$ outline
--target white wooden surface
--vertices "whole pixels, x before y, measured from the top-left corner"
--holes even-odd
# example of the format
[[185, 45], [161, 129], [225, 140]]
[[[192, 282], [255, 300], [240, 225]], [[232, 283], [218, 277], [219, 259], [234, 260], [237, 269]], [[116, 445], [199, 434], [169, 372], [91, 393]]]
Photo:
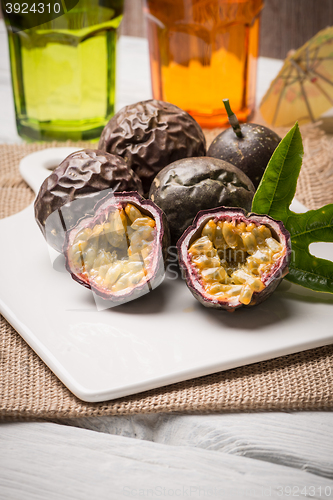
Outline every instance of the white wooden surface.
[[[185, 415], [141, 415], [121, 417], [84, 418], [51, 423], [0, 423], [0, 500], [109, 500], [125, 498], [197, 498], [201, 499], [294, 498], [333, 499], [333, 413], [296, 413], [225, 414]], [[149, 72], [146, 40], [123, 38], [120, 46], [123, 56], [119, 58], [118, 109], [126, 104], [150, 97]], [[0, 22], [0, 142], [21, 142], [16, 131], [10, 80], [6, 37], [3, 22]], [[281, 66], [281, 62], [261, 58], [259, 62], [257, 101], [261, 97]], [[128, 77], [129, 73], [135, 74], [135, 79]]]
[[105, 433], [138, 439], [173, 446], [188, 446], [231, 455], [235, 455], [278, 464], [297, 469], [304, 470], [312, 474], [328, 478], [333, 480], [333, 413], [308, 412], [298, 413], [218, 414], [192, 415], [167, 415], [163, 414], [114, 417], [88, 418], [61, 420], [62, 423]]
[[[252, 434], [253, 425], [247, 425], [248, 415], [231, 416], [232, 425], [228, 427], [229, 441], [224, 451], [213, 445], [219, 440], [215, 438], [218, 429], [213, 425], [211, 439], [202, 448], [190, 439], [169, 445], [115, 435], [108, 435], [88, 430], [48, 423], [9, 423], [0, 425], [1, 452], [0, 457], [0, 498], [17, 500], [48, 499], [100, 499], [177, 497], [228, 499], [299, 496], [317, 498], [333, 498], [333, 480], [309, 471], [305, 466], [296, 468], [284, 465], [284, 461], [273, 464], [266, 460], [252, 458], [243, 453], [240, 443], [244, 440], [254, 441]], [[312, 432], [312, 445], [317, 456], [321, 453], [326, 472], [332, 477], [332, 450], [325, 445], [325, 436]], [[190, 416], [187, 420], [186, 427], [196, 434]], [[279, 434], [277, 426], [268, 433], [277, 438]], [[303, 465], [312, 466], [310, 456]], [[302, 446], [296, 439], [294, 444], [302, 450]], [[241, 435], [236, 434], [238, 425]], [[293, 442], [293, 431], [289, 437]], [[231, 453], [238, 448], [239, 453]], [[288, 495], [291, 490], [295, 495]]]

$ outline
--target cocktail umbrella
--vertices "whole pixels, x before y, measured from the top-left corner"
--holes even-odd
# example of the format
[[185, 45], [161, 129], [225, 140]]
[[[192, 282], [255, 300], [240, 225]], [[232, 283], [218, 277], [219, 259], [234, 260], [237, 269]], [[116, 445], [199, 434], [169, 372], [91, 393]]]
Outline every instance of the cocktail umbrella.
[[325, 112], [333, 106], [333, 27], [329, 27], [321, 31], [302, 46], [287, 57], [281, 70], [262, 99], [260, 106], [261, 114], [268, 124], [275, 126], [291, 126], [297, 121], [301, 124], [316, 120]]

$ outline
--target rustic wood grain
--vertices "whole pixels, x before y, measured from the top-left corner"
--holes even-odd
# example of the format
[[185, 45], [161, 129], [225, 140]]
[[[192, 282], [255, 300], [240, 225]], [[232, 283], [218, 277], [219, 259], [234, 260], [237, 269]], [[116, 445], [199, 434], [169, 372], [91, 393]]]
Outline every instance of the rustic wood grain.
[[290, 49], [296, 49], [304, 44], [307, 40], [326, 27], [333, 24], [333, 0], [266, 0], [262, 14], [260, 48], [260, 56], [284, 59]]
[[[333, 481], [305, 471], [242, 456], [189, 446], [175, 446], [138, 440], [128, 437], [108, 435], [83, 429], [65, 427], [49, 423], [9, 423], [0, 425], [0, 498], [8, 500], [92, 500], [118, 500], [122, 498], [202, 498], [243, 500], [247, 498], [284, 498], [290, 495], [279, 495], [281, 491], [291, 487], [302, 498], [300, 491], [307, 487], [308, 497], [322, 500], [325, 487], [332, 497]], [[313, 492], [309, 496], [310, 486]]]
[[124, 5], [124, 16], [121, 24], [120, 33], [122, 35], [129, 36], [146, 37], [146, 30], [144, 17], [143, 12], [143, 0], [125, 0]]
[[172, 446], [188, 446], [274, 463], [301, 470], [333, 480], [333, 435], [332, 431], [333, 413], [306, 412], [286, 413], [275, 413], [253, 414], [170, 415], [166, 414], [105, 417], [86, 417], [75, 419], [61, 419], [60, 423], [93, 430], [100, 432], [134, 438]]

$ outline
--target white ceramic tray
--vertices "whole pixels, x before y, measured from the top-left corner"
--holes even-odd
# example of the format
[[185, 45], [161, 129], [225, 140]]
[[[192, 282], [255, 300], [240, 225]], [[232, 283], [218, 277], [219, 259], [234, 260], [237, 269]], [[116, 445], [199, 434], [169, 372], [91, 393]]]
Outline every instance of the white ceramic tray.
[[[110, 309], [98, 311], [91, 292], [73, 281], [64, 268], [62, 257], [49, 249], [34, 219], [33, 207], [30, 206], [20, 213], [0, 221], [1, 240], [0, 251], [0, 311], [57, 376], [76, 396], [85, 401], [94, 402], [112, 399], [199, 376], [331, 343], [333, 339], [333, 297], [329, 294], [316, 293], [284, 281], [273, 295], [265, 302], [257, 307], [239, 310], [234, 313], [206, 309], [193, 298], [184, 282], [167, 277], [157, 289], [135, 301]], [[21, 162], [21, 173], [34, 190], [38, 190], [43, 179], [51, 172], [46, 169], [56, 165], [74, 149], [54, 148], [29, 155]], [[332, 258], [332, 247], [317, 243], [315, 250], [317, 256]], [[294, 202], [294, 210], [302, 211], [303, 207]]]

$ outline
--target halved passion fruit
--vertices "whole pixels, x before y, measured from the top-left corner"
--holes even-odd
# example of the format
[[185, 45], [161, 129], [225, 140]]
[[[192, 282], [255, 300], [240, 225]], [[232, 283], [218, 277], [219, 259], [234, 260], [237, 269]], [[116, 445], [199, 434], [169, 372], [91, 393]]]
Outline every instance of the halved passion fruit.
[[243, 306], [255, 306], [270, 296], [287, 273], [291, 250], [290, 235], [281, 222], [264, 215], [248, 214], [242, 209], [221, 207], [211, 210], [200, 211], [192, 224], [184, 233], [177, 243], [180, 266], [184, 269], [187, 284], [191, 292], [204, 306], [225, 309], [231, 311]]
[[34, 204], [36, 221], [49, 245], [61, 253], [65, 237], [65, 232], [74, 227], [83, 215], [93, 214], [93, 210], [98, 200], [102, 199], [110, 190], [118, 192], [129, 191], [136, 191], [143, 195], [141, 179], [133, 172], [121, 157], [98, 150], [84, 149], [73, 153], [66, 157], [42, 184]]
[[73, 229], [67, 232], [64, 247], [64, 253], [66, 260], [66, 267], [74, 280], [91, 289], [98, 295], [104, 299], [111, 300], [117, 304], [127, 302], [147, 293], [158, 286], [162, 282], [165, 272], [164, 263], [169, 243], [169, 233], [165, 216], [161, 210], [150, 200], [145, 200], [136, 192], [111, 193], [98, 203], [95, 208], [95, 216], [83, 217]]

